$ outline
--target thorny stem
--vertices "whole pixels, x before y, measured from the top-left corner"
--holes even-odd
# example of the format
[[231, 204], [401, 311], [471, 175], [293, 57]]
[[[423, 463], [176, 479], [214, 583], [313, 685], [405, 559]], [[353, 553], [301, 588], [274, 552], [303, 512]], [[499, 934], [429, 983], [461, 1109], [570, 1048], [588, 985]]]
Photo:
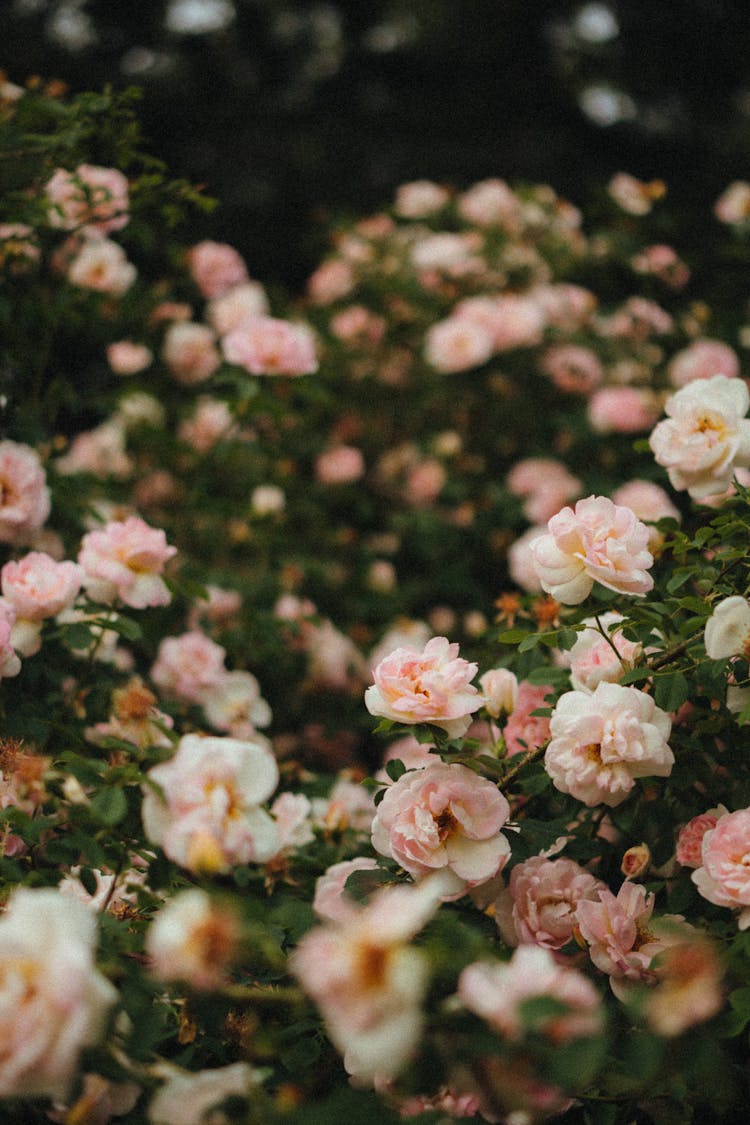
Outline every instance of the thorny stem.
[[503, 777], [498, 783], [498, 788], [501, 792], [505, 793], [506, 788], [518, 775], [526, 766], [542, 757], [547, 747], [547, 741], [541, 745], [526, 753], [521, 760], [516, 763]]

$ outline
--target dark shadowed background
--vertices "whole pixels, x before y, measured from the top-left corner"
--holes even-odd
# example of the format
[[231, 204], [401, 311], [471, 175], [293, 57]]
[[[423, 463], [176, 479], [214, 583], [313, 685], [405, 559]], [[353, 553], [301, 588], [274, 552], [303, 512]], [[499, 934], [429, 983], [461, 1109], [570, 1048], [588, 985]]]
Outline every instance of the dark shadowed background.
[[744, 0], [322, 0], [0, 0], [0, 67], [19, 84], [32, 74], [61, 79], [75, 91], [136, 85], [142, 89], [141, 115], [150, 146], [178, 174], [205, 185], [222, 203], [205, 227], [242, 250], [255, 277], [297, 288], [325, 250], [326, 223], [332, 216], [364, 214], [389, 201], [398, 182], [425, 177], [463, 187], [486, 176], [547, 182], [577, 203], [618, 169], [667, 181], [674, 208], [683, 214], [704, 211], [730, 180], [750, 176], [750, 2]]

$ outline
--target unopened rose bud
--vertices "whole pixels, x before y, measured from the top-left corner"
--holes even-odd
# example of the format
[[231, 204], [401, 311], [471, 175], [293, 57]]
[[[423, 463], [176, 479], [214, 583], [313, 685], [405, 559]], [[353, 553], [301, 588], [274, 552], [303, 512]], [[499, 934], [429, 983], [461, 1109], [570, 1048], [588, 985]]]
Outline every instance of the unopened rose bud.
[[621, 863], [621, 871], [627, 879], [637, 878], [646, 873], [651, 863], [651, 855], [650, 850], [646, 844], [640, 844], [629, 848], [624, 854]]

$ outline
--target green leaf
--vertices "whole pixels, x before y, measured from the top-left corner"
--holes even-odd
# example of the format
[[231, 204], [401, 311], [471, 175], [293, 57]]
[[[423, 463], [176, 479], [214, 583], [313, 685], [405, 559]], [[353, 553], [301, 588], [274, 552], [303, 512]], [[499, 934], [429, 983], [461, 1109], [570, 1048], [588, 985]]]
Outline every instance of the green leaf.
[[113, 787], [108, 787], [99, 791], [92, 799], [90, 809], [92, 816], [103, 825], [111, 827], [119, 823], [127, 813], [127, 800], [124, 792], [121, 788]]
[[674, 712], [689, 698], [690, 689], [686, 677], [680, 673], [673, 673], [655, 678], [654, 698], [657, 705], [664, 710]]
[[106, 627], [116, 632], [127, 640], [136, 641], [140, 639], [142, 635], [142, 630], [140, 624], [132, 618], [118, 614], [106, 623]]
[[500, 633], [497, 639], [499, 643], [513, 645], [517, 644], [521, 642], [530, 635], [528, 630], [518, 629], [511, 629]]
[[401, 759], [392, 759], [385, 765], [385, 770], [389, 778], [395, 782], [406, 772], [406, 767]]

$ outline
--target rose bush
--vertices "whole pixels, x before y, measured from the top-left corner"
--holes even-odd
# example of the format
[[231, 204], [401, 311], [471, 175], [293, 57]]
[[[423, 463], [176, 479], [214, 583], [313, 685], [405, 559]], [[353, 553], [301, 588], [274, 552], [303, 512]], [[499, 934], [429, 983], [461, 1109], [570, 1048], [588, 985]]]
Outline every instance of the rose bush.
[[36, 84], [0, 86], [0, 485], [0, 828], [3, 1120], [169, 1125], [304, 1125], [472, 1118], [515, 1125], [555, 1118], [580, 1125], [732, 1120], [748, 1103], [750, 723], [747, 398], [740, 354], [748, 339], [744, 293], [708, 283], [748, 251], [746, 210], [719, 206], [703, 262], [685, 263], [667, 240], [666, 185], [616, 176], [588, 216], [547, 188], [488, 180], [460, 191], [423, 180], [401, 186], [390, 209], [336, 229], [331, 250], [298, 301], [267, 292], [232, 245], [190, 236], [208, 202], [143, 151], [130, 95], [61, 96]]

